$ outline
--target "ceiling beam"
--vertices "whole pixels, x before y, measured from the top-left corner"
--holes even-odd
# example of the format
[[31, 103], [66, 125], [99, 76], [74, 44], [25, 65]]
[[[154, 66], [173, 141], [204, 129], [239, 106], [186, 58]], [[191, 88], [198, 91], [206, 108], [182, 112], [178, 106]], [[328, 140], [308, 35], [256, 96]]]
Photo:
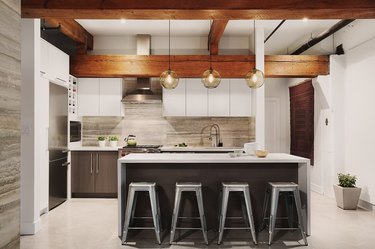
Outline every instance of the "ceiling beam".
[[67, 36], [73, 40], [79, 45], [87, 50], [92, 50], [93, 48], [93, 36], [77, 22], [73, 19], [63, 19], [49, 18], [45, 18], [45, 21], [50, 25], [55, 27], [60, 26], [60, 31]]
[[98, 0], [83, 1], [71, 0], [22, 0], [21, 4], [22, 18], [53, 18], [108, 19], [118, 19], [122, 18], [131, 19], [213, 19], [227, 19], [231, 20], [236, 19], [301, 19], [305, 17], [312, 19], [366, 19], [375, 18], [375, 1], [369, 0], [343, 0], [337, 1], [317, 0], [313, 1], [299, 0], [271, 0], [267, 1], [261, 0], [238, 0], [234, 1], [222, 0], [213, 1], [209, 0], [180, 1], [172, 0], [130, 0], [126, 1], [120, 0], [112, 0], [108, 1]]
[[214, 20], [211, 25], [211, 26], [208, 38], [209, 44], [209, 48], [211, 55], [218, 55], [219, 47], [219, 43], [221, 38], [223, 34], [227, 24], [229, 20]]
[[[161, 73], [168, 68], [168, 56], [164, 55], [152, 55], [148, 56], [136, 55], [76, 55], [71, 62], [71, 74], [77, 77], [159, 77]], [[325, 75], [329, 74], [329, 56], [320, 56], [300, 55], [296, 56], [290, 55], [269, 55], [265, 57], [265, 71], [266, 77], [272, 78], [287, 77], [315, 77], [318, 75]], [[240, 55], [212, 55], [212, 65], [215, 70], [219, 71], [222, 78], [243, 78], [246, 73], [255, 66], [255, 57], [252, 55], [244, 56]], [[171, 69], [177, 73], [181, 77], [201, 77], [202, 73], [209, 68], [210, 64], [209, 62], [210, 56], [206, 55], [171, 55]]]

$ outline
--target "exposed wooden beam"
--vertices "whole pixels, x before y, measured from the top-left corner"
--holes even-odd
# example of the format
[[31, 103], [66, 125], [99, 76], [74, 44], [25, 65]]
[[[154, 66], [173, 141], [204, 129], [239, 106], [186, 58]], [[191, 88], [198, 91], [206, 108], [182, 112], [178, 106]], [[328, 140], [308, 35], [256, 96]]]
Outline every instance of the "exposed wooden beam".
[[131, 19], [227, 19], [301, 19], [305, 17], [312, 19], [356, 19], [375, 18], [375, 1], [371, 0], [343, 0], [337, 1], [317, 0], [313, 1], [299, 0], [238, 0], [234, 1], [222, 0], [213, 1], [209, 0], [175, 1], [177, 0], [129, 0], [125, 1], [121, 0], [112, 0], [108, 1], [98, 0], [83, 1], [71, 0], [22, 0], [21, 10], [23, 18], [60, 18], [103, 19], [118, 19], [122, 18]]
[[211, 26], [209, 34], [209, 41], [210, 51], [211, 55], [218, 55], [218, 50], [220, 40], [224, 32], [226, 26], [229, 20], [214, 20], [211, 25]]
[[49, 18], [45, 18], [45, 20], [49, 25], [54, 26], [59, 26], [60, 24], [60, 28], [61, 32], [75, 41], [79, 44], [84, 45], [85, 49], [92, 50], [93, 48], [93, 36], [77, 22], [73, 19], [63, 19]]
[[[141, 56], [135, 55], [77, 55], [72, 59], [71, 68], [71, 73], [77, 77], [159, 77], [161, 73], [168, 68], [168, 56], [162, 55]], [[314, 77], [318, 75], [325, 75], [329, 74], [329, 56], [317, 56], [301, 55], [295, 56], [289, 55], [271, 56], [269, 55], [265, 57], [265, 71], [266, 77]], [[246, 73], [254, 67], [255, 56], [222, 55], [220, 56], [212, 55], [212, 64], [214, 69], [220, 72], [221, 76], [225, 78], [243, 78]], [[209, 68], [209, 56], [205, 55], [173, 55], [171, 58], [171, 68], [181, 77], [201, 77], [202, 73]]]

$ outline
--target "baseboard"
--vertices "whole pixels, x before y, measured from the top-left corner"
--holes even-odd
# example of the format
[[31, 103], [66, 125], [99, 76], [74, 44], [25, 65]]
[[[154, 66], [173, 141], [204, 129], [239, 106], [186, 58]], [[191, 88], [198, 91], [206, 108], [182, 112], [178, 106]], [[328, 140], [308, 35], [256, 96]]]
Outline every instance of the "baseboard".
[[374, 205], [366, 201], [360, 199], [358, 204], [358, 208], [359, 207], [363, 209], [370, 210], [368, 211], [373, 211], [374, 209]]
[[41, 220], [39, 219], [31, 223], [25, 222], [21, 222], [20, 227], [20, 234], [23, 235], [33, 235], [37, 233], [41, 228]]
[[323, 195], [324, 193], [323, 188], [320, 186], [316, 184], [312, 183], [310, 185], [311, 191], [313, 191], [319, 194]]

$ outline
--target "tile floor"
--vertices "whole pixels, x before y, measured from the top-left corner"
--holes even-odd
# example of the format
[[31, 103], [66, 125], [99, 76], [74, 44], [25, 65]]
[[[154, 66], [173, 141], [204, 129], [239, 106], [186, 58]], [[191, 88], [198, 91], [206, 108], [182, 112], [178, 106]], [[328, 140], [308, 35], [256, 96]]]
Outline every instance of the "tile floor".
[[317, 194], [313, 192], [312, 197], [312, 235], [308, 237], [309, 247], [290, 240], [295, 236], [300, 237], [298, 232], [280, 232], [276, 237], [275, 243], [270, 247], [265, 243], [267, 234], [263, 232], [259, 236], [259, 245], [255, 246], [250, 242], [249, 233], [240, 233], [236, 231], [232, 231], [225, 236], [226, 241], [220, 247], [216, 243], [215, 233], [210, 232], [208, 236], [212, 239], [208, 247], [201, 243], [201, 233], [185, 233], [190, 236], [174, 245], [168, 246], [168, 235], [163, 238], [164, 243], [160, 246], [155, 243], [154, 234], [150, 231], [141, 232], [133, 236], [133, 241], [138, 241], [123, 247], [117, 235], [117, 199], [74, 199], [64, 204], [42, 217], [42, 229], [36, 236], [21, 236], [21, 249], [112, 249], [120, 248], [124, 249], [143, 248], [168, 248], [173, 249], [196, 248], [276, 248], [303, 248], [326, 249], [375, 249], [375, 212], [362, 210], [352, 211], [345, 211], [337, 208], [334, 200]]

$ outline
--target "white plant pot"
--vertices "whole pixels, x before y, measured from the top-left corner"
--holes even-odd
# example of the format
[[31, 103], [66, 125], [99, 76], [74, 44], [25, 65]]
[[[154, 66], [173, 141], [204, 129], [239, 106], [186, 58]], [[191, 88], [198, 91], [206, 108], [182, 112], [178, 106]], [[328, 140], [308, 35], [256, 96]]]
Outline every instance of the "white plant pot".
[[99, 147], [105, 147], [106, 143], [105, 139], [104, 141], [98, 141], [99, 145]]
[[113, 147], [117, 147], [117, 145], [118, 141], [110, 141], [110, 146]]
[[357, 209], [359, 199], [361, 191], [361, 188], [353, 187], [355, 188], [346, 188], [336, 185], [334, 185], [334, 191], [337, 204], [337, 206], [345, 210], [353, 210]]

